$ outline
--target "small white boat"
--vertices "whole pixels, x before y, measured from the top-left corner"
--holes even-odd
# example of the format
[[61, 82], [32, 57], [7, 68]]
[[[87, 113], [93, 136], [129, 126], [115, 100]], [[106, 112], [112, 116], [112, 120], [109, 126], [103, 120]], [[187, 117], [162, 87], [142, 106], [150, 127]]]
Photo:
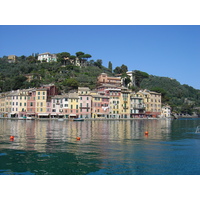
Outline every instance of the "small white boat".
[[26, 119], [29, 120], [34, 120], [36, 118], [32, 117], [28, 117], [27, 115]]
[[198, 126], [197, 127], [195, 133], [200, 133], [200, 125]]
[[64, 121], [64, 119], [62, 118], [58, 118], [58, 121]]

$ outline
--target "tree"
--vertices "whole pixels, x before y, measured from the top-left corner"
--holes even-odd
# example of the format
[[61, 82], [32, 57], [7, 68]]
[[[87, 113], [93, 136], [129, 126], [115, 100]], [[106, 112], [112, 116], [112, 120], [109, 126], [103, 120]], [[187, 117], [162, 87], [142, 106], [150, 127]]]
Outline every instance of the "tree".
[[128, 71], [128, 67], [127, 66], [123, 64], [121, 67], [121, 69], [122, 73], [126, 73]]
[[149, 74], [148, 73], [137, 70], [136, 69], [133, 73], [133, 75], [135, 78], [135, 85], [138, 87], [140, 87], [140, 85], [143, 79], [150, 77], [149, 76]]
[[117, 67], [112, 71], [116, 74], [122, 74], [127, 72], [128, 71], [128, 67], [126, 65], [122, 64], [121, 67]]
[[113, 71], [115, 74], [121, 74], [122, 72], [121, 68], [117, 66]]
[[77, 89], [79, 85], [78, 81], [77, 80], [73, 78], [68, 78], [70, 79], [66, 79], [63, 83], [63, 85], [69, 87], [71, 89]]
[[71, 54], [67, 52], [64, 52], [56, 54], [57, 56], [57, 62], [60, 62], [65, 65], [67, 63], [67, 59], [69, 59], [70, 55]]
[[95, 63], [94, 61], [94, 65], [100, 68], [102, 67], [102, 60], [101, 59], [97, 59]]
[[108, 64], [108, 68], [112, 73], [112, 64], [110, 60]]
[[34, 56], [30, 56], [28, 57], [27, 58], [28, 62], [31, 63], [36, 63], [36, 58]]
[[79, 59], [79, 57], [84, 55], [86, 53], [84, 53], [80, 51], [75, 53], [77, 54], [76, 55]]
[[89, 60], [87, 59], [93, 57], [89, 54], [85, 54], [84, 53], [83, 58], [87, 58], [85, 59]]

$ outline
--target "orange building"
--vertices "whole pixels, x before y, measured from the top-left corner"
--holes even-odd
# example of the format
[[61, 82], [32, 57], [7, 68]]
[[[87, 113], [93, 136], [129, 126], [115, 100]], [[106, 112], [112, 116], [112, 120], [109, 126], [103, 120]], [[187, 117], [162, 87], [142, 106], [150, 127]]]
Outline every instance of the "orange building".
[[97, 85], [108, 84], [114, 85], [120, 87], [122, 85], [121, 82], [121, 78], [119, 77], [107, 77], [109, 76], [105, 73], [101, 73], [97, 78]]

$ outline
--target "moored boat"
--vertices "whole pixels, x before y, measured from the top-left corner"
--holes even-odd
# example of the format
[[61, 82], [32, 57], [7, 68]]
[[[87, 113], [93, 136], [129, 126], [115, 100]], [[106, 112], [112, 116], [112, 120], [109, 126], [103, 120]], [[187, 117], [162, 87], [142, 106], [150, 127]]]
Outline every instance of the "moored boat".
[[84, 119], [82, 118], [74, 118], [73, 121], [84, 121]]

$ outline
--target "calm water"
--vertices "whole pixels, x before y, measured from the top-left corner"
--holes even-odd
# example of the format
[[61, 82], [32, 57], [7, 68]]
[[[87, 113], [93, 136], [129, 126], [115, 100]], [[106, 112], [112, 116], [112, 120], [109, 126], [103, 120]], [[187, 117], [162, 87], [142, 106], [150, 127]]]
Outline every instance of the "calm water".
[[[136, 175], [200, 175], [200, 134], [195, 134], [196, 127], [200, 124], [200, 119], [164, 120], [145, 120], [123, 121], [88, 121], [82, 122], [60, 121], [2, 120], [0, 122], [0, 174], [3, 175], [55, 175]], [[15, 136], [14, 142], [9, 140], [10, 134]], [[145, 131], [149, 132], [148, 136], [143, 135]], [[77, 136], [81, 137], [80, 141], [75, 140]]]

